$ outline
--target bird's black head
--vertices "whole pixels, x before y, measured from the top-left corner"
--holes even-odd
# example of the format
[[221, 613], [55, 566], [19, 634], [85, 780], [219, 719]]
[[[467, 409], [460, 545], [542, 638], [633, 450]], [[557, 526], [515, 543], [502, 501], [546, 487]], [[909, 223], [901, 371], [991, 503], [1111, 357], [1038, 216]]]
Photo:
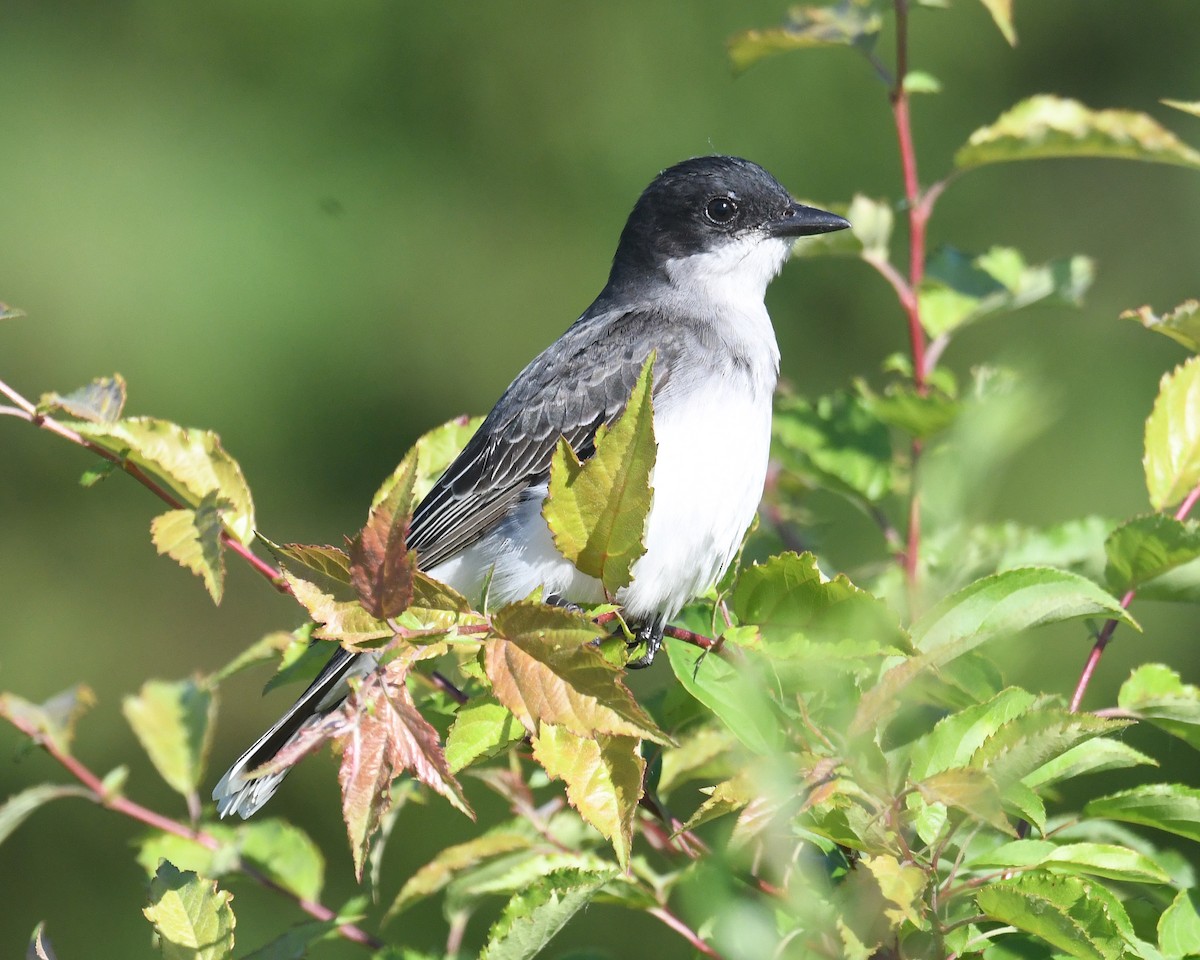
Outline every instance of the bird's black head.
[[786, 257], [786, 245], [792, 238], [848, 228], [848, 222], [833, 214], [796, 203], [777, 180], [757, 164], [732, 156], [707, 156], [687, 160], [665, 170], [645, 189], [626, 222], [613, 263], [610, 287], [647, 281], [663, 273], [669, 262], [719, 250], [732, 242], [750, 243], [776, 241], [770, 245], [783, 251], [779, 263]]

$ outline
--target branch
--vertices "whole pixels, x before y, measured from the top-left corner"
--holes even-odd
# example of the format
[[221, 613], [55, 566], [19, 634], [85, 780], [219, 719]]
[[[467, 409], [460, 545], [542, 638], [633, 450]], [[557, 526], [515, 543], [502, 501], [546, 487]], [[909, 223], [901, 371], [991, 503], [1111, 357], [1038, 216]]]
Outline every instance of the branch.
[[[24, 723], [17, 717], [7, 716], [6, 720], [46, 751], [87, 789], [97, 804], [155, 829], [195, 842], [212, 851], [221, 850], [222, 844], [216, 837], [169, 818], [120, 795], [113, 795], [106, 790], [100, 777], [78, 759], [63, 750], [50, 738], [42, 735], [33, 724]], [[320, 903], [299, 897], [256, 869], [239, 861], [237, 869], [245, 876], [264, 887], [272, 890], [293, 901], [307, 914], [320, 921], [329, 921], [337, 918], [337, 913]], [[343, 938], [369, 947], [374, 950], [384, 949], [386, 944], [354, 924], [347, 923], [337, 927], [338, 932]]]
[[721, 955], [666, 907], [654, 907], [646, 911], [652, 916], [658, 919], [670, 928], [681, 935], [695, 950], [705, 956], [721, 960]]

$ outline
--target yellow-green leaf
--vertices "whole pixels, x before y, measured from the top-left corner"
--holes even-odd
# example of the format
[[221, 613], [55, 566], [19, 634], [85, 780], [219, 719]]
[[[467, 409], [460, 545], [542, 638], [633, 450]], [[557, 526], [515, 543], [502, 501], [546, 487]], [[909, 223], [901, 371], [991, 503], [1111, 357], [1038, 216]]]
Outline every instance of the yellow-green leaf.
[[1180, 502], [1200, 481], [1200, 357], [1193, 357], [1162, 377], [1154, 406], [1145, 426], [1145, 450], [1143, 463], [1150, 502], [1154, 509], [1160, 510]]
[[1012, 0], [981, 0], [981, 2], [991, 15], [997, 26], [1010, 46], [1015, 46], [1017, 41], [1015, 30], [1012, 21]]
[[1043, 158], [1089, 157], [1131, 159], [1200, 168], [1200, 152], [1184, 143], [1147, 114], [1123, 110], [1093, 110], [1076, 101], [1042, 93], [1018, 103], [994, 123], [976, 130], [955, 156], [955, 165], [960, 169], [969, 169], [990, 163]]
[[233, 895], [218, 888], [216, 882], [207, 880], [190, 871], [180, 871], [167, 861], [163, 861], [150, 885], [150, 903], [142, 912], [154, 926], [159, 939], [159, 946], [165, 960], [224, 960], [232, 956], [235, 920], [230, 904]]
[[254, 537], [254, 510], [251, 495], [239, 465], [221, 446], [219, 437], [215, 432], [185, 428], [171, 422], [139, 416], [109, 423], [71, 421], [71, 426], [88, 439], [145, 470], [164, 482], [188, 504], [198, 506], [205, 496], [214, 492], [230, 505], [223, 517], [227, 528], [242, 544], [249, 544]]
[[1200, 300], [1188, 299], [1172, 310], [1157, 316], [1147, 304], [1135, 310], [1126, 310], [1120, 314], [1120, 318], [1137, 320], [1147, 329], [1157, 332], [1169, 337], [1194, 353], [1200, 353]]
[[926, 883], [925, 870], [913, 864], [903, 865], [893, 857], [881, 854], [877, 856], [864, 856], [861, 861], [877, 883], [885, 901], [884, 914], [895, 928], [905, 921], [920, 926], [922, 922], [922, 896]]
[[221, 539], [223, 506], [217, 502], [217, 493], [213, 491], [204, 497], [195, 509], [171, 510], [155, 518], [151, 524], [152, 541], [160, 554], [167, 555], [201, 578], [214, 602], [219, 604], [222, 598], [225, 569]]
[[112, 423], [120, 417], [127, 397], [126, 383], [119, 373], [109, 377], [98, 378], [87, 385], [64, 396], [54, 393], [44, 394], [39, 401], [39, 409], [60, 409], [69, 416], [96, 423]]
[[559, 551], [582, 572], [601, 581], [610, 598], [630, 582], [630, 570], [644, 552], [643, 536], [652, 496], [650, 481], [656, 450], [653, 426], [652, 389], [653, 352], [647, 359], [623, 412], [609, 427], [601, 426], [596, 436], [594, 456], [581, 463], [565, 439], [560, 440], [551, 462], [548, 494], [543, 505], [543, 513]]
[[51, 742], [57, 750], [69, 755], [77, 721], [96, 701], [93, 691], [85, 685], [77, 684], [57, 694], [41, 704], [35, 704], [11, 693], [0, 693], [0, 715], [25, 732]]
[[441, 891], [461, 873], [486, 861], [511, 852], [530, 849], [534, 843], [529, 837], [513, 832], [498, 831], [477, 837], [469, 841], [444, 848], [435, 858], [412, 874], [402, 887], [385, 915], [385, 919], [395, 916], [417, 902]]
[[562, 725], [580, 736], [604, 733], [651, 739], [661, 743], [671, 742], [633, 698], [620, 677], [620, 668], [608, 662], [590, 642], [600, 632], [587, 618], [571, 612], [531, 603], [518, 603], [504, 608], [493, 615], [493, 627], [498, 635], [485, 646], [485, 668], [497, 699], [506, 706], [532, 734], [537, 734], [540, 724]]
[[185, 797], [194, 794], [203, 777], [211, 745], [217, 706], [216, 691], [203, 681], [189, 679], [178, 681], [148, 680], [137, 695], [125, 697], [122, 704], [123, 713], [158, 772], [171, 787]]
[[1160, 102], [1170, 107], [1195, 116], [1200, 117], [1200, 101], [1189, 102], [1172, 99], [1161, 99]]
[[631, 850], [635, 814], [641, 796], [645, 764], [639, 753], [639, 741], [636, 737], [603, 735], [578, 735], [562, 726], [542, 724], [533, 740], [534, 756], [551, 778], [564, 780], [568, 800], [584, 819], [612, 843], [621, 867], [627, 866]]
[[526, 730], [513, 714], [492, 696], [470, 701], [459, 709], [447, 736], [445, 754], [451, 772], [456, 773], [479, 760], [494, 756], [510, 744], [522, 740]]
[[882, 18], [873, 0], [840, 0], [824, 6], [797, 6], [792, 8], [784, 25], [776, 28], [743, 31], [730, 38], [726, 46], [735, 72], [741, 72], [764, 58], [789, 51], [831, 45], [854, 45], [868, 47], [872, 45], [882, 26]]

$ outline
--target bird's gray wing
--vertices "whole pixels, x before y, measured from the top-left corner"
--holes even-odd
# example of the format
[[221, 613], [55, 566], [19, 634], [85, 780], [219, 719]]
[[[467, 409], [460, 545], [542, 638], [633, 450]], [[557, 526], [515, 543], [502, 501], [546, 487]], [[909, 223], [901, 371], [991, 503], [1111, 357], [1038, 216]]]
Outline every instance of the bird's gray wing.
[[414, 512], [408, 543], [425, 569], [437, 566], [477, 540], [511, 508], [526, 488], [546, 480], [553, 451], [560, 437], [565, 437], [581, 460], [592, 456], [598, 426], [611, 422], [623, 410], [645, 360], [655, 349], [654, 394], [666, 384], [676, 352], [670, 337], [648, 336], [648, 331], [662, 331], [661, 319], [637, 310], [582, 316], [564, 335], [530, 363], [512, 383], [457, 458], [450, 465]]

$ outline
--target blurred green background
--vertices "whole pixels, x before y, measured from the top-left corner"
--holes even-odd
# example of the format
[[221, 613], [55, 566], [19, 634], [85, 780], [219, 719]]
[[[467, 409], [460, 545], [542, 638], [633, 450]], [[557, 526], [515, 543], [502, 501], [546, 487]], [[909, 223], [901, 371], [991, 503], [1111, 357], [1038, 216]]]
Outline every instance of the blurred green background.
[[[893, 130], [884, 93], [863, 59], [839, 48], [774, 59], [734, 79], [722, 50], [729, 33], [781, 20], [783, 2], [421, 4], [370, 2], [65, 3], [6, 0], [0, 8], [0, 298], [30, 315], [0, 327], [0, 377], [32, 397], [119, 370], [130, 382], [130, 410], [217, 430], [250, 478], [263, 531], [276, 540], [334, 542], [359, 526], [372, 491], [420, 432], [460, 412], [484, 412], [520, 367], [583, 310], [602, 284], [621, 224], [639, 191], [659, 169], [689, 155], [727, 151], [760, 161], [800, 197], [828, 201], [900, 194]], [[1147, 301], [1163, 310], [1199, 293], [1200, 177], [1183, 169], [1118, 162], [1058, 161], [991, 168], [965, 176], [941, 200], [930, 235], [970, 251], [1006, 242], [1036, 261], [1079, 252], [1096, 257], [1099, 277], [1084, 309], [1036, 308], [963, 333], [945, 361], [959, 372], [990, 358], [1014, 365], [1043, 386], [1046, 428], [978, 502], [978, 516], [1039, 524], [1089, 513], [1124, 517], [1145, 508], [1140, 434], [1162, 372], [1182, 358], [1179, 349], [1116, 316]], [[179, 816], [183, 809], [142, 758], [119, 712], [120, 698], [149, 678], [215, 669], [265, 631], [298, 624], [296, 607], [232, 561], [225, 604], [215, 609], [196, 580], [153, 552], [146, 529], [159, 504], [121, 477], [88, 491], [76, 483], [89, 457], [14, 420], [0, 420], [0, 687], [39, 700], [78, 680], [92, 685], [101, 701], [80, 727], [77, 750], [97, 770], [129, 763], [133, 796]], [[1193, 0], [1016, 0], [1020, 46], [1010, 50], [975, 0], [954, 0], [951, 9], [914, 11], [912, 64], [941, 78], [945, 93], [915, 100], [915, 133], [925, 182], [942, 175], [961, 141], [1019, 99], [1040, 91], [1149, 112], [1197, 144], [1200, 122], [1159, 105], [1157, 98], [1200, 99], [1200, 14]], [[0, 849], [0, 956], [18, 956], [34, 923], [44, 918], [61, 958], [150, 956], [140, 873], [128, 848], [134, 825], [74, 799], [40, 811]], [[768, 294], [789, 378], [809, 395], [836, 388], [907, 345], [902, 317], [888, 287], [861, 262], [810, 259], [790, 266]], [[330, 852], [327, 901], [337, 904], [354, 892], [330, 763], [326, 756], [303, 765], [272, 804]], [[1091, 696], [1106, 703], [1133, 661], [1164, 657], [1195, 681], [1195, 613], [1139, 607], [1147, 634], [1119, 633]], [[556, 942], [556, 951], [600, 940], [614, 956], [688, 957], [682, 941], [654, 922], [593, 907]], [[211, 779], [290, 700], [291, 690], [260, 700], [261, 669], [226, 683]], [[384, 866], [388, 892], [437, 849], [471, 835], [471, 825], [440, 805], [407, 810]], [[1069, 690], [1084, 657], [1086, 638], [1078, 631], [1013, 645], [1012, 668], [1051, 690]], [[299, 917], [288, 904], [234, 880], [240, 953]], [[0, 795], [64, 775], [0, 727]], [[877, 551], [873, 532], [852, 516], [820, 536], [833, 563]], [[436, 949], [445, 928], [434, 907], [402, 917], [405, 941]], [[333, 944], [321, 956], [361, 956], [359, 948]]]

